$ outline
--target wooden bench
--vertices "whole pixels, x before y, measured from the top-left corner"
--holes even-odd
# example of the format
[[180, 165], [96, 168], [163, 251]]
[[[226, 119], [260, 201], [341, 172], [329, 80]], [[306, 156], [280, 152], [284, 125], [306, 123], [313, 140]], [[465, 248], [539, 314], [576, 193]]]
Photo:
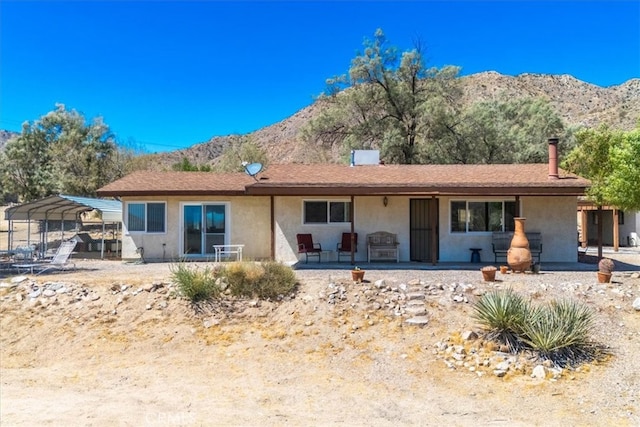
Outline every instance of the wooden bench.
[[[513, 236], [513, 232], [493, 232], [492, 239], [492, 245], [494, 254], [495, 262], [498, 263], [498, 258], [504, 258], [506, 262], [507, 255]], [[533, 262], [540, 263], [540, 256], [542, 252], [542, 238], [540, 232], [525, 232], [526, 235], [529, 242], [529, 248], [531, 252]]]
[[379, 231], [367, 235], [368, 258], [368, 262], [375, 261], [392, 261], [399, 262], [399, 249], [396, 235], [388, 232]]
[[214, 245], [215, 255], [215, 262], [221, 262], [223, 254], [227, 259], [231, 255], [235, 255], [237, 261], [242, 261], [244, 244], [234, 244], [232, 245]]

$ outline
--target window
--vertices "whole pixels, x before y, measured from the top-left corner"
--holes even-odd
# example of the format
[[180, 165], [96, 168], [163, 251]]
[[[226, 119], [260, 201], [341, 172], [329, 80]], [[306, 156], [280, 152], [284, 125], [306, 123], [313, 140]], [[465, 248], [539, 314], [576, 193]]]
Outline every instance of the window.
[[515, 201], [492, 201], [488, 202], [472, 201], [451, 201], [451, 232], [455, 233], [460, 232], [481, 232], [504, 231], [514, 231]]
[[128, 230], [132, 232], [165, 233], [165, 214], [166, 206], [164, 202], [156, 202], [152, 203], [128, 203], [127, 208], [128, 212], [127, 221]]
[[316, 200], [312, 201], [304, 201], [304, 205], [303, 220], [305, 224], [316, 224], [339, 223], [343, 223], [350, 222], [350, 202], [342, 201], [323, 201]]

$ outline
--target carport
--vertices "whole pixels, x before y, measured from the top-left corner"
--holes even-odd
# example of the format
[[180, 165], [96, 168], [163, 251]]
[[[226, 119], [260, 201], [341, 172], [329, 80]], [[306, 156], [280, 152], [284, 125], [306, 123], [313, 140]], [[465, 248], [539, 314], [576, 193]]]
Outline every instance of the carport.
[[41, 228], [39, 252], [41, 256], [47, 252], [48, 240], [49, 221], [61, 221], [61, 241], [64, 241], [64, 225], [65, 221], [79, 222], [81, 213], [92, 211], [98, 211], [102, 225], [102, 233], [101, 258], [104, 258], [105, 238], [105, 223], [116, 223], [116, 234], [120, 232], [122, 217], [122, 206], [121, 201], [64, 195], [53, 195], [38, 200], [11, 207], [5, 210], [5, 218], [8, 222], [8, 249], [9, 253], [13, 248], [13, 230], [15, 221], [27, 221], [27, 246], [31, 246], [31, 221], [44, 221], [44, 231]]

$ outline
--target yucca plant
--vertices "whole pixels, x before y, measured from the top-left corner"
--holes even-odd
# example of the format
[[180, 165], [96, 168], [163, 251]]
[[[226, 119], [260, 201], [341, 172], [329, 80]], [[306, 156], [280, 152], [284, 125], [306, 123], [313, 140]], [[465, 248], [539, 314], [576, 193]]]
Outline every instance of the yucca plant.
[[548, 359], [559, 365], [569, 364], [589, 357], [595, 348], [589, 340], [589, 334], [593, 327], [594, 312], [588, 307], [572, 300], [554, 300], [547, 306], [542, 306], [530, 311], [530, 315], [524, 326], [522, 337], [523, 342], [539, 353], [542, 358]]
[[530, 310], [529, 303], [511, 289], [491, 291], [483, 295], [474, 305], [474, 317], [486, 331], [486, 338], [504, 343], [509, 347], [511, 351], [517, 351], [521, 346], [520, 335], [522, 334], [524, 322], [527, 317]]

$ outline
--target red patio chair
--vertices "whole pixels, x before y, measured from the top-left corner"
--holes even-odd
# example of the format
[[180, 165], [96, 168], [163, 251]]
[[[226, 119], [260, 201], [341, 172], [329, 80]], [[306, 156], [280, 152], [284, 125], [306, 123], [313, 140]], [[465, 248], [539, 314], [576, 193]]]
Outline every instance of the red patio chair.
[[[351, 233], [342, 233], [342, 237], [341, 242], [337, 243], [338, 262], [340, 262], [340, 257], [343, 253], [350, 257], [351, 253]], [[354, 232], [354, 242], [353, 253], [357, 252], [358, 234]]]
[[321, 260], [321, 253], [322, 251], [321, 244], [313, 242], [312, 234], [297, 234], [298, 249], [298, 253], [305, 253], [305, 263], [307, 263], [309, 256], [318, 256], [318, 262], [322, 261]]

